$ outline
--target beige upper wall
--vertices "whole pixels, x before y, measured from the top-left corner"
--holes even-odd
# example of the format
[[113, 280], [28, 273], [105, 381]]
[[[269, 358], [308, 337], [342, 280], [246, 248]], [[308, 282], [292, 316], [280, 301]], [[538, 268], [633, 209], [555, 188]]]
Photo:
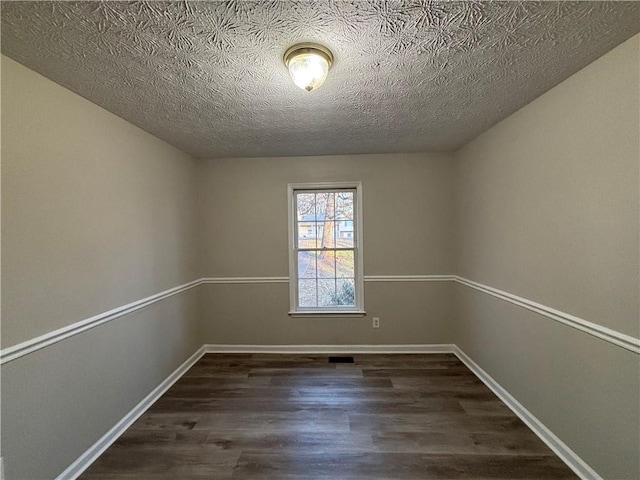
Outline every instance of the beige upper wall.
[[452, 270], [452, 179], [453, 165], [450, 156], [445, 154], [386, 154], [372, 155], [204, 160], [199, 166], [201, 209], [202, 213], [202, 276], [288, 276], [287, 183], [346, 181], [363, 181], [363, 246], [365, 275], [447, 274]]
[[189, 281], [196, 279], [197, 251], [197, 214], [194, 159], [134, 126], [2, 55], [2, 347], [9, 346]]
[[463, 276], [524, 297], [637, 337], [640, 332], [639, 285], [639, 185], [640, 145], [639, 97], [640, 87], [638, 48], [640, 37], [636, 35], [468, 144], [456, 153], [456, 236], [458, 240], [456, 273]]

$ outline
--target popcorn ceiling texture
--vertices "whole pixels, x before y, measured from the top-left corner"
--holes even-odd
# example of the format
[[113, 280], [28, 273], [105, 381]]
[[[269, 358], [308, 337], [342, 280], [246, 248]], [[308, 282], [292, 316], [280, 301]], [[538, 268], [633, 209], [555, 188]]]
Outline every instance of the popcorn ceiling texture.
[[[175, 2], [2, 2], [2, 53], [196, 157], [280, 156], [454, 150], [625, 40], [640, 31], [640, 2], [567, 2], [321, 1], [273, 1]], [[310, 93], [294, 87], [281, 58], [288, 47], [303, 40], [322, 43], [333, 51], [336, 60], [324, 86]]]

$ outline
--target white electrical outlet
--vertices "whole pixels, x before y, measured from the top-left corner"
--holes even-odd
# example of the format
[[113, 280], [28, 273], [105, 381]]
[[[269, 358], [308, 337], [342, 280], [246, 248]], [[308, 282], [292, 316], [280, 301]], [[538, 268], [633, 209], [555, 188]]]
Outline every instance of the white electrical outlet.
[[378, 317], [373, 317], [373, 328], [379, 328], [380, 326], [380, 318]]

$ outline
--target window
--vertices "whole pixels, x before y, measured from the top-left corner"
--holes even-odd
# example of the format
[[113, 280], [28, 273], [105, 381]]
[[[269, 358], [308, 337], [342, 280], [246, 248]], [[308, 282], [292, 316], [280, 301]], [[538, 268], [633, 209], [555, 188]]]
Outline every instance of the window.
[[362, 220], [362, 195], [360, 182], [349, 183], [289, 185], [288, 193], [289, 199], [290, 288], [291, 306], [290, 314], [312, 315], [335, 314], [363, 315]]

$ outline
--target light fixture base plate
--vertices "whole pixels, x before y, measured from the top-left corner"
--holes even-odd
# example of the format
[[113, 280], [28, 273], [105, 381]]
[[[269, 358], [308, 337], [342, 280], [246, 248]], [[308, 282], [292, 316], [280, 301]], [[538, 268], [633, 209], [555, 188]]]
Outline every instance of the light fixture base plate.
[[289, 62], [295, 55], [306, 53], [315, 53], [325, 58], [330, 68], [332, 66], [334, 59], [332, 52], [327, 48], [319, 44], [306, 42], [308, 43], [300, 43], [292, 46], [285, 52], [283, 60], [286, 66], [289, 67]]

